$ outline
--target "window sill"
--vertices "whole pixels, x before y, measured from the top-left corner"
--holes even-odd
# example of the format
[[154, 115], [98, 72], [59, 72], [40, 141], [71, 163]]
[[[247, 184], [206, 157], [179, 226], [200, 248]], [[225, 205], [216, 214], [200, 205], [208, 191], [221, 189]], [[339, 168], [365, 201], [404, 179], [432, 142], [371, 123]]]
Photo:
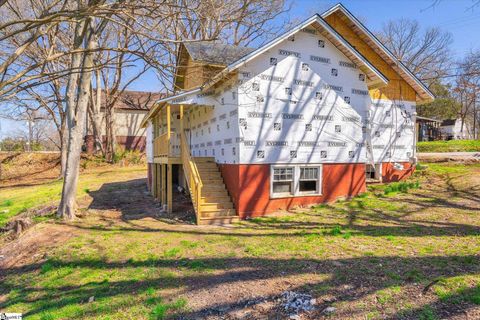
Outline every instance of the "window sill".
[[315, 197], [322, 196], [322, 194], [320, 193], [314, 193], [316, 194], [310, 193], [297, 193], [299, 194], [291, 195], [272, 195], [271, 194], [270, 199], [275, 199], [290, 198], [307, 197]]

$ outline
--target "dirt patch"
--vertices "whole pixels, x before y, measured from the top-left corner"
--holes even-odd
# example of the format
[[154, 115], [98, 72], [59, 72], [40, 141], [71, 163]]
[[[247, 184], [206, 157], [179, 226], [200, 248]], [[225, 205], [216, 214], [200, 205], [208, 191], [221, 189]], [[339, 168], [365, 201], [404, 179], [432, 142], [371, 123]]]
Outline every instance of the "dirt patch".
[[0, 250], [0, 269], [16, 268], [29, 265], [35, 265], [42, 261], [47, 259], [49, 250], [62, 244], [79, 232], [78, 230], [67, 225], [50, 223], [41, 223], [34, 226], [26, 231], [21, 237], [3, 244]]
[[38, 185], [57, 178], [60, 172], [59, 166], [60, 162], [60, 153], [0, 153], [0, 189], [3, 188], [15, 186], [19, 186]]
[[[60, 153], [56, 152], [51, 152], [47, 153], [37, 152], [28, 153], [24, 152], [20, 153], [12, 153], [0, 152], [0, 190], [3, 188], [40, 185], [59, 178], [60, 172]], [[145, 164], [145, 157], [142, 153], [123, 153], [124, 158], [118, 160], [118, 163], [114, 164], [106, 163], [103, 158], [85, 154], [82, 154], [80, 172], [88, 172], [96, 170], [112, 170], [116, 167], [124, 167], [132, 165]]]

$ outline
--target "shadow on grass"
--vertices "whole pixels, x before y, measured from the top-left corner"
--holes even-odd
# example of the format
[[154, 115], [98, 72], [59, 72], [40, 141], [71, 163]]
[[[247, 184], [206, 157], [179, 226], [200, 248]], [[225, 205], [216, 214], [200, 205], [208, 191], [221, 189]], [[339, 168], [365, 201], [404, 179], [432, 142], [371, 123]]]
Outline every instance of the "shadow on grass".
[[[404, 196], [399, 200], [394, 198], [372, 193], [367, 197], [358, 197], [340, 204], [326, 205], [290, 216], [277, 218], [273, 217], [257, 218], [242, 223], [231, 229], [213, 228], [183, 228], [185, 223], [192, 224], [194, 220], [193, 210], [188, 199], [183, 198], [174, 203], [174, 212], [169, 215], [162, 213], [159, 205], [146, 190], [146, 179], [136, 179], [129, 181], [104, 184], [98, 191], [88, 192], [94, 198], [88, 209], [118, 211], [127, 226], [115, 226], [115, 220], [110, 221], [106, 218], [101, 218], [106, 222], [106, 226], [87, 226], [77, 225], [78, 228], [91, 229], [106, 231], [113, 230], [152, 232], [174, 232], [196, 234], [227, 234], [232, 233], [238, 236], [270, 236], [274, 235], [283, 236], [287, 232], [291, 235], [303, 235], [307, 233], [317, 233], [322, 229], [326, 230], [337, 227], [347, 230], [353, 235], [376, 236], [463, 236], [480, 235], [480, 226], [443, 221], [436, 221], [430, 217], [421, 218], [424, 211], [439, 208], [449, 208], [461, 210], [467, 213], [480, 211], [480, 206], [463, 204], [450, 198], [448, 193], [433, 194], [415, 191]], [[151, 218], [180, 228], [159, 225], [151, 226], [135, 222], [145, 218]], [[454, 187], [453, 183], [449, 181], [451, 192], [464, 195], [472, 200], [477, 194], [473, 191], [464, 191]]]
[[[0, 309], [9, 311], [9, 307], [21, 303], [31, 304], [24, 316], [30, 316], [52, 311], [69, 306], [84, 306], [92, 295], [97, 300], [114, 298], [118, 295], [126, 295], [138, 296], [151, 287], [161, 290], [180, 289], [175, 295], [209, 292], [219, 286], [228, 285], [233, 288], [238, 284], [249, 281], [259, 281], [283, 277], [311, 274], [325, 274], [327, 279], [306, 285], [293, 285], [289, 290], [307, 291], [318, 295], [317, 288], [328, 288], [328, 293], [337, 301], [357, 300], [375, 292], [395, 286], [419, 283], [423, 286], [436, 278], [478, 274], [480, 270], [480, 257], [472, 255], [467, 256], [432, 257], [365, 257], [330, 260], [302, 259], [232, 258], [190, 259], [165, 259], [153, 258], [139, 261], [133, 260], [122, 262], [84, 259], [68, 261], [52, 260], [42, 264], [32, 264], [22, 268], [12, 268], [2, 270], [4, 277], [19, 276], [37, 272], [46, 276], [61, 275], [62, 268], [87, 272], [118, 272], [129, 269], [135, 269], [142, 273], [147, 268], [154, 270], [189, 270], [173, 276], [170, 273], [144, 280], [94, 281], [81, 285], [63, 285], [62, 281], [55, 282], [56, 285], [44, 285], [10, 281], [2, 283], [1, 294], [15, 293], [14, 297], [0, 303]], [[480, 301], [468, 298], [477, 293], [476, 299], [480, 299], [480, 293], [478, 287], [458, 292], [440, 303], [431, 305], [438, 312], [448, 311], [450, 315], [463, 312]], [[227, 309], [232, 310], [243, 308], [248, 299], [229, 304], [209, 302], [206, 307], [183, 315], [189, 319], [197, 318], [213, 310]], [[81, 311], [84, 316], [86, 312], [91, 316], [101, 315], [107, 310], [91, 308]], [[320, 310], [330, 303], [322, 302]], [[251, 293], [255, 295], [254, 286]], [[347, 284], [350, 289], [344, 289]]]
[[154, 200], [147, 188], [147, 179], [136, 179], [127, 181], [110, 183], [104, 183], [98, 190], [87, 193], [94, 199], [87, 209], [106, 210], [112, 210], [121, 212], [121, 219], [126, 222], [150, 217], [170, 224], [191, 223], [195, 222], [195, 217], [190, 199], [174, 189], [173, 198], [173, 213], [169, 214], [164, 213], [160, 214], [161, 208], [159, 202]]

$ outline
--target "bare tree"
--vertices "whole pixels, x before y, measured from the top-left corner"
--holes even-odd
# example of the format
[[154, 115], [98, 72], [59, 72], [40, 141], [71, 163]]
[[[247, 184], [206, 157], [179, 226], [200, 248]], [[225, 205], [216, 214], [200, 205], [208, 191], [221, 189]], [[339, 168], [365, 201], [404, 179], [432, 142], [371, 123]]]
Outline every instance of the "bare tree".
[[476, 134], [478, 125], [477, 120], [477, 107], [480, 95], [480, 51], [469, 53], [458, 65], [457, 76], [455, 80], [455, 86], [453, 91], [457, 99], [461, 106], [458, 115], [461, 121], [461, 132], [464, 133], [464, 130], [468, 130], [465, 125], [470, 122], [473, 126], [473, 132], [468, 132], [476, 138]]
[[421, 79], [424, 79], [431, 83], [436, 80], [447, 74], [452, 64], [450, 47], [453, 41], [450, 33], [443, 31], [435, 27], [422, 30], [417, 20], [401, 19], [394, 21], [390, 21], [383, 25], [382, 29], [377, 35], [391, 52], [415, 74]]
[[[476, 9], [476, 8], [480, 6], [480, 0], [471, 0], [471, 2], [465, 9], [469, 11], [472, 11]], [[422, 11], [426, 11], [427, 10], [432, 9], [440, 5], [445, 0], [432, 0], [429, 6], [423, 9]]]
[[[189, 0], [171, 1], [149, 0], [128, 1], [122, 0], [10, 0], [0, 7], [0, 13], [5, 18], [0, 25], [0, 99], [6, 99], [42, 85], [49, 84], [58, 79], [64, 81], [63, 98], [66, 129], [66, 158], [62, 196], [57, 215], [67, 219], [74, 219], [76, 207], [75, 197], [79, 174], [80, 155], [89, 103], [98, 111], [98, 97], [92, 98], [92, 80], [100, 74], [111, 106], [125, 87], [124, 69], [137, 59], [147, 68], [153, 67], [166, 89], [171, 81], [175, 65], [174, 58], [179, 43], [183, 41], [210, 40], [233, 37], [234, 44], [246, 44], [261, 38], [263, 30], [274, 30], [266, 23], [275, 17], [279, 10], [283, 10], [283, 1], [251, 0]], [[23, 58], [35, 44], [42, 43], [51, 30], [70, 29], [68, 41], [59, 42], [40, 59], [25, 64]], [[66, 62], [58, 68], [46, 69], [50, 63], [62, 59]], [[118, 31], [111, 41], [101, 41], [107, 38], [112, 29]], [[17, 42], [5, 44], [4, 40], [14, 38]]]

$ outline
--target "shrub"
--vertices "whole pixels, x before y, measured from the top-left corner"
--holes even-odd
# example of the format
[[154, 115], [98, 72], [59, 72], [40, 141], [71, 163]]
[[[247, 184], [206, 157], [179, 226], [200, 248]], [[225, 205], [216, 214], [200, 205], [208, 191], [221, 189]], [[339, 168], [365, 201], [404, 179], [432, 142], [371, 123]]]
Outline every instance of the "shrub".
[[417, 189], [420, 187], [420, 183], [421, 182], [418, 181], [414, 182], [398, 182], [392, 183], [388, 185], [384, 188], [384, 194], [387, 195], [393, 193], [400, 192], [404, 193], [408, 192], [409, 189]]

